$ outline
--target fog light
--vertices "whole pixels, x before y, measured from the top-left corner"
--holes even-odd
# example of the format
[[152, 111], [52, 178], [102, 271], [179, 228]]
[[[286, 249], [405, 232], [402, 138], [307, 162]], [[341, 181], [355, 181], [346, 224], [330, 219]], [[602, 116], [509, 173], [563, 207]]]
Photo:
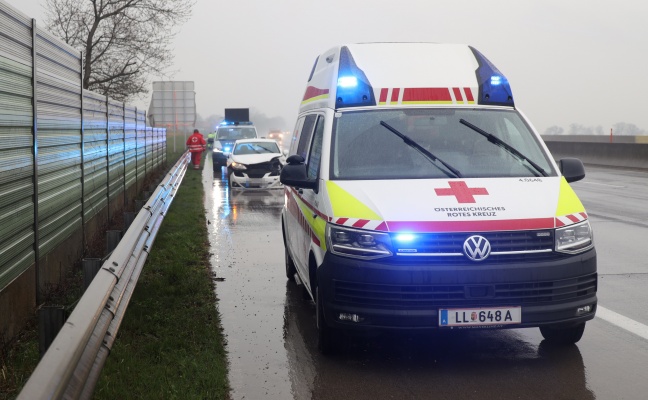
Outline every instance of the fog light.
[[585, 314], [591, 312], [593, 308], [591, 305], [586, 306], [577, 308], [577, 315]]
[[340, 313], [338, 317], [340, 321], [356, 322], [361, 322], [365, 319], [356, 314], [342, 313]]

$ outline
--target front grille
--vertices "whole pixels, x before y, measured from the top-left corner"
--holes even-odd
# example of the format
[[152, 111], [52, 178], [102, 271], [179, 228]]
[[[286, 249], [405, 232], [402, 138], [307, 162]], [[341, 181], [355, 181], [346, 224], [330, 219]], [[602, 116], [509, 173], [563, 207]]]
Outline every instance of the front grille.
[[534, 282], [478, 284], [454, 284], [450, 285], [428, 284], [393, 285], [389, 284], [371, 284], [334, 280], [334, 297], [336, 302], [351, 306], [364, 307], [373, 307], [389, 309], [427, 309], [441, 307], [461, 307], [480, 306], [525, 305], [546, 304], [559, 301], [574, 300], [594, 294], [597, 288], [597, 275], [595, 273], [583, 277], [551, 281]]
[[[552, 251], [554, 246], [554, 230], [533, 230], [531, 231], [479, 232], [457, 233], [433, 233], [417, 234], [415, 245], [399, 244], [397, 240], [393, 240], [395, 250], [399, 255], [399, 259], [412, 258], [419, 258], [423, 254], [427, 256], [424, 262], [440, 262], [453, 264], [465, 263], [466, 259], [463, 255], [463, 245], [467, 238], [474, 235], [482, 236], [490, 242], [491, 248], [491, 255], [480, 263], [489, 264], [507, 262], [519, 262], [546, 261], [560, 258], [565, 256]], [[398, 249], [407, 249], [400, 253]], [[452, 253], [458, 256], [447, 256]], [[495, 253], [510, 253], [508, 254], [493, 254]]]
[[473, 233], [435, 233], [417, 234], [416, 241], [416, 245], [417, 253], [462, 253], [463, 245], [468, 236], [479, 235], [487, 239], [491, 243], [491, 252], [533, 251], [549, 249], [553, 249], [554, 239], [553, 230], [534, 230], [532, 231], [515, 231], [495, 232]]

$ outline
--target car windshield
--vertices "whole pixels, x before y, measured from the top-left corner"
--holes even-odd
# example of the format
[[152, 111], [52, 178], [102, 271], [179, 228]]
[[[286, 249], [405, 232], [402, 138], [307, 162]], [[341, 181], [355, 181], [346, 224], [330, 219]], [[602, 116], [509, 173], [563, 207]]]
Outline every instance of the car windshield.
[[[446, 178], [454, 174], [463, 178], [480, 177], [518, 177], [557, 176], [551, 163], [535, 136], [517, 111], [498, 109], [454, 109], [448, 108], [350, 111], [336, 114], [331, 159], [331, 179], [403, 179]], [[492, 135], [509, 146], [499, 145], [460, 121], [464, 120]], [[542, 169], [543, 175], [528, 162], [534, 163]], [[527, 159], [517, 156], [510, 148], [524, 155]]]
[[255, 138], [257, 137], [255, 128], [251, 127], [220, 127], [217, 132], [217, 140], [234, 140]]
[[273, 142], [247, 142], [243, 143], [238, 143], [235, 147], [233, 153], [235, 155], [264, 154], [268, 153], [275, 154], [281, 153], [280, 152], [277, 144]]

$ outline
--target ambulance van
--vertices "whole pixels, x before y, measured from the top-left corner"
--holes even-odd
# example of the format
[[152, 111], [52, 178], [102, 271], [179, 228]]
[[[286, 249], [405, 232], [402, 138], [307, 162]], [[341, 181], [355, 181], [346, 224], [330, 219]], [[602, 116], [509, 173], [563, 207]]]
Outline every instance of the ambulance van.
[[574, 158], [555, 161], [537, 132], [515, 104], [507, 78], [475, 48], [465, 45], [422, 43], [369, 43], [338, 46], [319, 55], [309, 76], [281, 181], [285, 186], [285, 204], [282, 215], [286, 276], [299, 283], [315, 303], [319, 348], [324, 354], [335, 350], [344, 330], [428, 330], [493, 329], [538, 327], [546, 341], [558, 344], [573, 344], [581, 339], [586, 324], [596, 313], [597, 268], [592, 229], [586, 211], [569, 183], [585, 178], [583, 162]]

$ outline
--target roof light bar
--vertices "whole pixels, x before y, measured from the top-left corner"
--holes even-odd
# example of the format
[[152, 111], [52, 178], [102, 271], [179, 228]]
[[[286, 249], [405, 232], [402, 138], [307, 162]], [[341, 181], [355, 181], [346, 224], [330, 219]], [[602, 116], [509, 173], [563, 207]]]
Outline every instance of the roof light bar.
[[340, 56], [336, 97], [336, 107], [340, 108], [366, 106], [375, 106], [376, 102], [373, 90], [365, 74], [356, 64], [348, 48], [344, 45], [340, 50]]
[[488, 105], [498, 105], [514, 107], [514, 103], [511, 89], [507, 79], [486, 57], [473, 47], [470, 47], [479, 65], [475, 72], [479, 86], [479, 92], [478, 103]]

